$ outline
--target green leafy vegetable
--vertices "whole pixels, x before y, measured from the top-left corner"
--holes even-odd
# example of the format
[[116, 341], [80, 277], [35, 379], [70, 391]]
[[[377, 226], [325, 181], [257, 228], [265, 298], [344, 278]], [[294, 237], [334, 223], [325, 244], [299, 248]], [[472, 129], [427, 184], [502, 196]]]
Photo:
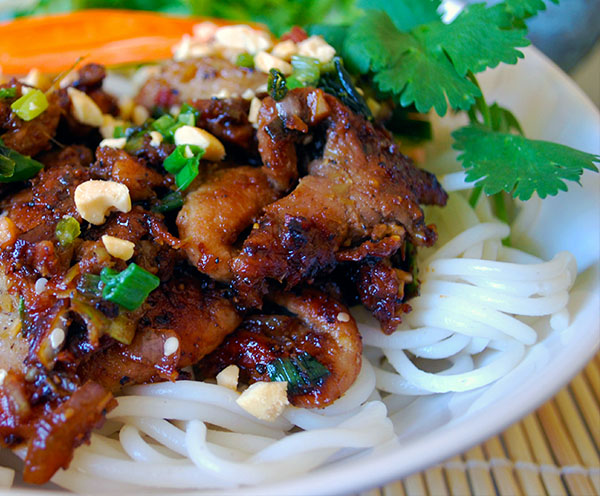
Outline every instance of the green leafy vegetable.
[[16, 97], [16, 88], [12, 87], [8, 88], [0, 88], [0, 99], [10, 99]]
[[37, 89], [32, 89], [11, 104], [11, 108], [15, 113], [19, 117], [25, 121], [29, 121], [37, 117], [45, 111], [48, 107], [48, 101], [44, 93]]
[[286, 79], [284, 75], [278, 70], [273, 68], [269, 70], [268, 87], [268, 91], [270, 95], [273, 99], [277, 101], [282, 100], [286, 96], [288, 91]]
[[[506, 9], [509, 13], [518, 18], [525, 18], [537, 14], [539, 11], [547, 9], [543, 0], [505, 0]], [[551, 0], [553, 3], [558, 4], [558, 0]]]
[[125, 270], [120, 273], [112, 269], [104, 267], [101, 272], [101, 281], [105, 284], [102, 293], [102, 297], [106, 300], [116, 303], [131, 311], [135, 310], [141, 306], [151, 292], [155, 290], [160, 284], [160, 279], [132, 262]]
[[330, 375], [329, 370], [310, 354], [305, 352], [295, 357], [285, 358], [278, 358], [267, 364], [267, 372], [271, 381], [288, 382], [288, 391], [293, 392], [297, 392], [307, 388], [320, 385], [325, 378]]
[[57, 224], [55, 231], [55, 235], [57, 239], [62, 247], [66, 247], [72, 244], [75, 239], [81, 234], [80, 225], [78, 221], [71, 216], [64, 216]]
[[369, 10], [378, 10], [386, 12], [400, 31], [409, 31], [420, 25], [440, 20], [440, 16], [438, 12], [441, 2], [438, 0], [423, 0], [419, 1], [411, 0], [358, 0], [359, 7]]
[[475, 182], [475, 186], [481, 186], [486, 194], [491, 195], [505, 191], [522, 200], [528, 200], [535, 191], [541, 198], [557, 194], [559, 190], [567, 191], [565, 180], [578, 181], [584, 169], [595, 171], [599, 170], [593, 164], [600, 162], [600, 156], [585, 153], [560, 144], [528, 139], [522, 136], [492, 131], [480, 125], [471, 125], [456, 130], [452, 134], [455, 140], [454, 148], [462, 152], [459, 156], [467, 173], [466, 179], [470, 182]]
[[27, 156], [25, 156], [5, 146], [3, 141], [0, 138], [0, 182], [15, 182], [24, 181], [33, 177], [44, 167], [41, 163]]

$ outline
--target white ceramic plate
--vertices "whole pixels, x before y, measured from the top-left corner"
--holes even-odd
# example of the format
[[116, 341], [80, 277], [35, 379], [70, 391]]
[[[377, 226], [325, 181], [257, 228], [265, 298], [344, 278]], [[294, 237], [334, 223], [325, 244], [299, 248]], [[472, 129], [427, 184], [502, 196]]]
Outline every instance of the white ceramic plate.
[[[521, 365], [510, 374], [494, 384], [473, 392], [438, 395], [420, 399], [404, 410], [403, 417], [397, 428], [398, 437], [382, 448], [349, 457], [309, 474], [279, 483], [230, 491], [226, 494], [297, 495], [350, 493], [381, 485], [427, 467], [466, 450], [505, 428], [534, 409], [552, 396], [575, 375], [597, 351], [600, 341], [600, 292], [599, 267], [600, 241], [600, 174], [586, 173], [583, 178], [583, 188], [571, 183], [569, 192], [544, 201], [540, 222], [531, 233], [529, 247], [547, 259], [560, 250], [569, 250], [576, 255], [580, 273], [572, 294], [570, 306], [571, 326], [563, 332], [551, 332], [529, 351]], [[515, 66], [503, 66], [482, 75], [481, 82], [488, 98], [500, 102], [515, 112], [529, 137], [560, 142], [592, 153], [600, 153], [600, 114], [572, 81], [534, 48], [525, 49], [526, 59]], [[42, 494], [34, 490], [25, 494]]]

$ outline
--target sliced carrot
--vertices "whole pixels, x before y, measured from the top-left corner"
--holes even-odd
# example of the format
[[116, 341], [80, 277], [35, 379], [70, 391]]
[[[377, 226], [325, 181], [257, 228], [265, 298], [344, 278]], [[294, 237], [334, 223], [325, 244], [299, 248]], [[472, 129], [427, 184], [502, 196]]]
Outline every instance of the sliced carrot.
[[179, 42], [183, 34], [192, 34], [194, 24], [207, 20], [226, 25], [226, 21], [194, 17], [182, 17], [168, 16], [150, 12], [102, 9], [76, 11], [72, 13], [24, 18], [0, 24], [0, 66], [5, 74], [24, 74], [34, 67], [43, 72], [56, 73], [70, 68], [79, 57], [84, 57], [85, 63], [93, 62], [110, 65], [165, 59], [172, 56], [172, 47]]

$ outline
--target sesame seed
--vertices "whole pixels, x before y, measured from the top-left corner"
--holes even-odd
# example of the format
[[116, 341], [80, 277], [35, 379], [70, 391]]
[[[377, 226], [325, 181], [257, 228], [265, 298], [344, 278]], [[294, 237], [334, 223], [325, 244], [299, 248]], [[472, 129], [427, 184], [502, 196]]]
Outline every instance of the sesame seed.
[[47, 282], [48, 284], [48, 279], [42, 277], [36, 280], [34, 289], [36, 294], [41, 294], [46, 290]]
[[165, 341], [164, 346], [164, 354], [165, 356], [169, 356], [173, 354], [178, 350], [179, 346], [179, 340], [175, 337], [170, 337]]
[[50, 343], [53, 349], [58, 349], [63, 343], [65, 339], [65, 333], [63, 329], [58, 327], [51, 332], [51, 333], [49, 337], [50, 341]]
[[337, 320], [341, 322], [349, 322], [350, 320], [350, 316], [348, 313], [344, 312], [340, 312], [337, 316]]

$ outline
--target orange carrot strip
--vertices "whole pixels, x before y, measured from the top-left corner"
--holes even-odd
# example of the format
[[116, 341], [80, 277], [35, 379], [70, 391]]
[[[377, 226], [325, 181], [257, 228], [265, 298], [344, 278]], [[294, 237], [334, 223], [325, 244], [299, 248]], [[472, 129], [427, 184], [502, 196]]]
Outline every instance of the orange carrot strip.
[[94, 9], [70, 13], [18, 19], [0, 24], [0, 66], [5, 74], [24, 74], [34, 67], [43, 72], [56, 73], [70, 68], [79, 57], [84, 57], [84, 63], [94, 62], [109, 65], [165, 59], [172, 57], [172, 47], [179, 42], [183, 34], [192, 34], [194, 24], [204, 21], [210, 20], [218, 24], [227, 24], [226, 21], [195, 17], [176, 17], [141, 11]]

